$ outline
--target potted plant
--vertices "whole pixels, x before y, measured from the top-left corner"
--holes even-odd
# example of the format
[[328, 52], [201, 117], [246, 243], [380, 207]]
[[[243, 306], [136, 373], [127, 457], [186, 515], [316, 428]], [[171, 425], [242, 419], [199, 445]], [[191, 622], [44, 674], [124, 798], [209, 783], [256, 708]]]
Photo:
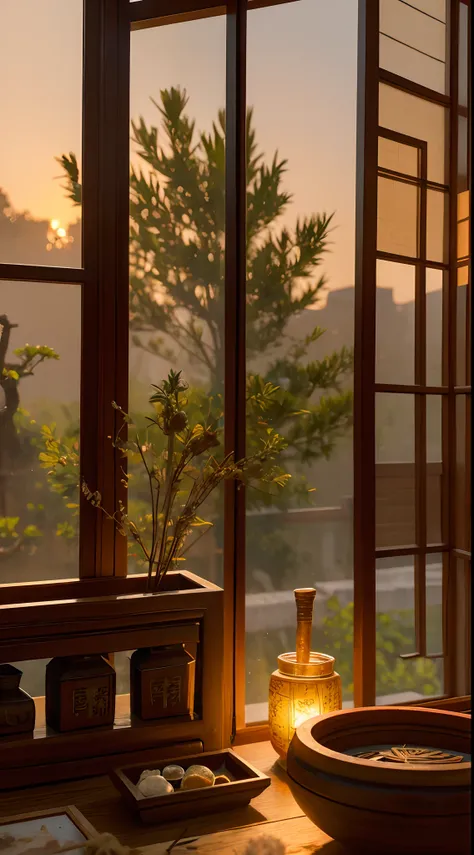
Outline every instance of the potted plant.
[[[246, 484], [258, 483], [260, 489], [267, 487], [282, 488], [291, 476], [281, 471], [274, 462], [285, 445], [283, 438], [267, 425], [259, 450], [249, 456], [236, 461], [232, 453], [218, 457], [221, 413], [209, 413], [207, 420], [193, 423], [187, 410], [187, 386], [181, 373], [172, 370], [160, 386], [153, 386], [154, 392], [149, 399], [156, 413], [148, 419], [148, 428], [145, 442], [136, 429], [130, 416], [114, 401], [113, 406], [122, 415], [122, 423], [112, 443], [125, 458], [139, 458], [148, 482], [149, 496], [148, 527], [143, 526], [143, 520], [132, 520], [122, 502], [113, 513], [103, 507], [101, 493], [91, 490], [84, 480], [81, 486], [84, 496], [113, 522], [122, 536], [131, 538], [138, 548], [147, 569], [147, 591], [154, 593], [161, 592], [167, 573], [178, 568], [189, 550], [214, 524], [199, 517], [200, 508], [213, 491], [224, 481], [233, 479]], [[200, 528], [200, 534], [189, 542], [195, 528]], [[164, 445], [156, 440], [160, 434], [166, 439]], [[123, 483], [128, 486], [126, 474]]]
[[[269, 491], [281, 489], [290, 477], [277, 466], [275, 461], [285, 443], [282, 437], [262, 421], [261, 445], [249, 456], [236, 460], [233, 453], [222, 454], [219, 441], [222, 412], [212, 412], [212, 400], [207, 419], [194, 418], [181, 372], [171, 371], [160, 386], [154, 386], [150, 400], [155, 412], [149, 419], [145, 437], [134, 424], [130, 415], [114, 402], [113, 407], [121, 414], [121, 424], [113, 441], [114, 448], [136, 468], [137, 461], [145, 475], [149, 500], [148, 513], [133, 520], [122, 501], [113, 512], [104, 507], [100, 492], [94, 491], [83, 481], [81, 487], [85, 498], [115, 524], [120, 535], [128, 538], [138, 550], [146, 569], [146, 594], [158, 595], [155, 612], [163, 623], [171, 619], [170, 612], [179, 612], [186, 623], [186, 608], [190, 617], [186, 628], [181, 627], [182, 636], [169, 638], [162, 631], [160, 640], [140, 646], [131, 657], [130, 673], [131, 709], [135, 719], [147, 720], [179, 715], [194, 719], [207, 704], [201, 699], [217, 692], [210, 705], [214, 715], [223, 702], [218, 675], [223, 673], [223, 590], [185, 571], [177, 572], [191, 547], [212, 528], [212, 523], [199, 515], [206, 500], [222, 482], [231, 479]], [[198, 627], [190, 612], [202, 607], [203, 623]], [[202, 687], [194, 696], [195, 677], [203, 666]], [[198, 651], [198, 639], [202, 640], [199, 662], [194, 659], [189, 650]], [[129, 476], [124, 472], [123, 484], [128, 488]]]

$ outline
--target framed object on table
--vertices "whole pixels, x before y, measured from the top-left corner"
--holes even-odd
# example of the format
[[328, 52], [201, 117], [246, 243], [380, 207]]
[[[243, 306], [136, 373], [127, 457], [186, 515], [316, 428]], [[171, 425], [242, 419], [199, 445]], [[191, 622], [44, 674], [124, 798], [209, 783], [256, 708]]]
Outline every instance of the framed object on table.
[[93, 837], [97, 834], [94, 828], [82, 814], [73, 806], [67, 806], [36, 812], [32, 812], [0, 819], [0, 849], [3, 855], [52, 855], [64, 849], [78, 843], [77, 854], [81, 855], [84, 851], [80, 845]]

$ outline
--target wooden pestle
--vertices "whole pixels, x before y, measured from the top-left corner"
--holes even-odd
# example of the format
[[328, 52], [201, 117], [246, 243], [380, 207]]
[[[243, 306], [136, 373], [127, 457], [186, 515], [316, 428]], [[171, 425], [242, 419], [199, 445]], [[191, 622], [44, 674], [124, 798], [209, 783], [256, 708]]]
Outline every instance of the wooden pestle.
[[306, 664], [310, 662], [311, 640], [311, 636], [313, 612], [313, 606], [316, 594], [315, 588], [303, 588], [294, 590], [297, 612], [296, 647], [296, 662]]

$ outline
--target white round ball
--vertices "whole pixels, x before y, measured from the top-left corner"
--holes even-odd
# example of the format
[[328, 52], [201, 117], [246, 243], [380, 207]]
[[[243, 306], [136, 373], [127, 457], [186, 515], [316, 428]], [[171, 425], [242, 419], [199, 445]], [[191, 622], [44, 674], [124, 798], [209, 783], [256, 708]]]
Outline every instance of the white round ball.
[[141, 794], [147, 797], [160, 796], [174, 792], [172, 785], [164, 778], [160, 775], [152, 775], [147, 777], [139, 783], [138, 788], [140, 790]]
[[160, 770], [158, 769], [154, 769], [156, 770], [146, 770], [142, 771], [142, 772], [139, 779], [138, 784], [140, 784], [142, 780], [143, 780], [150, 776], [160, 776], [161, 774]]

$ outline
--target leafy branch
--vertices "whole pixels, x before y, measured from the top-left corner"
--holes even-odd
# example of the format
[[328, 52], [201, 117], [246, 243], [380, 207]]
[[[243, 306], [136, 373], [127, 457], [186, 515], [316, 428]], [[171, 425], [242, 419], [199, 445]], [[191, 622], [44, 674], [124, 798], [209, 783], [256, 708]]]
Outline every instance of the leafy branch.
[[[112, 514], [103, 506], [100, 492], [91, 490], [86, 482], [82, 481], [82, 492], [88, 501], [115, 523], [120, 534], [131, 537], [141, 551], [148, 566], [149, 590], [158, 591], [165, 575], [181, 561], [188, 550], [213, 524], [198, 516], [199, 509], [210, 495], [223, 481], [233, 479], [243, 484], [256, 479], [259, 484], [283, 488], [291, 477], [274, 466], [274, 461], [285, 446], [285, 440], [268, 426], [258, 448], [253, 454], [236, 461], [232, 452], [218, 459], [213, 451], [220, 446], [218, 420], [209, 416], [207, 422], [190, 424], [187, 408], [187, 384], [183, 381], [181, 373], [172, 370], [160, 386], [155, 386], [149, 402], [155, 406], [155, 415], [148, 418], [149, 438], [144, 444], [130, 417], [117, 403], [112, 404], [123, 418], [113, 443], [124, 458], [139, 457], [149, 486], [149, 518], [152, 530], [148, 532], [142, 520], [132, 520], [122, 502]], [[164, 448], [152, 441], [156, 430], [167, 439]], [[203, 529], [192, 543], [185, 545], [195, 528]], [[128, 488], [128, 478], [124, 476], [124, 485]]]

